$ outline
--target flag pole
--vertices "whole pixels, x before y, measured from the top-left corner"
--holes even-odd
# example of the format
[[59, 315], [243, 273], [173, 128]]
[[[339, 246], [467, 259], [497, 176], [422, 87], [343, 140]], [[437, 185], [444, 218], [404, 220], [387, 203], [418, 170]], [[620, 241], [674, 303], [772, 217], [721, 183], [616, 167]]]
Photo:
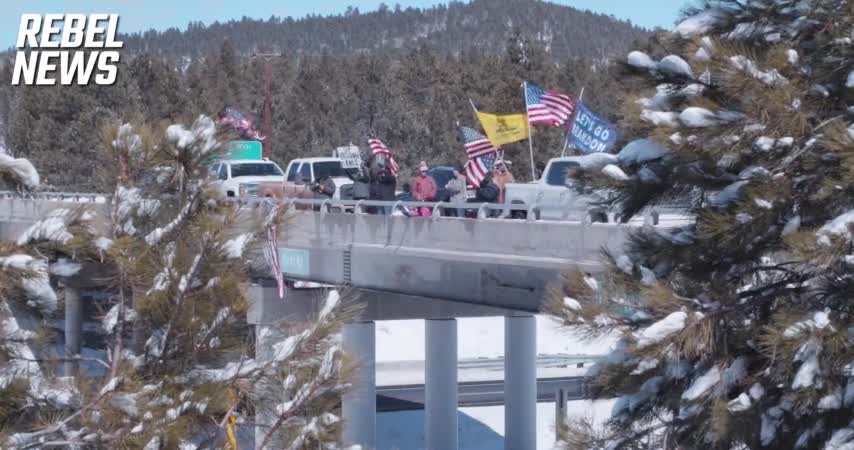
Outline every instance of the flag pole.
[[529, 129], [528, 131], [529, 151], [532, 177], [532, 181], [536, 181], [536, 175], [535, 171], [533, 151], [532, 142], [532, 128], [531, 130], [528, 114], [528, 98], [527, 91], [526, 87], [527, 81], [524, 81], [522, 85], [523, 91], [525, 97], [526, 109], [526, 119], [527, 125]]
[[476, 118], [477, 118], [477, 114], [478, 110], [473, 102], [469, 97], [468, 100], [471, 106], [476, 114]]
[[[572, 126], [574, 126], [575, 117], [576, 117], [578, 113], [578, 109], [580, 106], [582, 101], [585, 88], [583, 86], [579, 95], [578, 100], [572, 119]], [[570, 129], [567, 134], [565, 141], [564, 146], [561, 153], [561, 157], [564, 157], [569, 143], [569, 136], [573, 130]]]

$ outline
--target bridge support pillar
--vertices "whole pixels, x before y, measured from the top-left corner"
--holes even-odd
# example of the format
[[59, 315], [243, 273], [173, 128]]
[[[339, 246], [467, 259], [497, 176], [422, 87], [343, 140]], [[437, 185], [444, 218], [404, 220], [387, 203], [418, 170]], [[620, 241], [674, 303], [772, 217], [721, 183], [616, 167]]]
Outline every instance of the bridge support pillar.
[[353, 360], [356, 366], [353, 376], [351, 388], [342, 395], [343, 432], [342, 437], [344, 447], [357, 445], [371, 449], [376, 448], [376, 387], [375, 364], [375, 323], [371, 321], [348, 323], [344, 325], [342, 336], [343, 349]]
[[458, 446], [458, 430], [457, 407], [458, 402], [457, 345], [457, 323], [455, 319], [427, 319], [426, 323], [425, 356], [425, 426], [426, 450], [456, 450]]
[[537, 394], [536, 359], [536, 319], [531, 315], [525, 316], [505, 316], [505, 373], [504, 377], [505, 393], [505, 450], [536, 450], [536, 416]]
[[[69, 286], [65, 286], [64, 291], [64, 312], [65, 324], [64, 329], [65, 349], [65, 358], [73, 358], [79, 356], [81, 349], [82, 319], [82, 304], [78, 290]], [[78, 373], [79, 364], [77, 361], [66, 360], [64, 364], [64, 376], [74, 376]]]

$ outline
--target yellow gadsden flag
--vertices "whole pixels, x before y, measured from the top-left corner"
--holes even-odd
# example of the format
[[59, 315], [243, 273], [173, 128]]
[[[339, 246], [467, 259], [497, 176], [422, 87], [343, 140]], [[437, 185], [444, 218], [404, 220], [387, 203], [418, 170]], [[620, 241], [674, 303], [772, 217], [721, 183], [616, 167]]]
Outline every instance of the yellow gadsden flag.
[[489, 139], [493, 145], [498, 146], [523, 140], [529, 137], [529, 132], [527, 115], [523, 113], [498, 115], [476, 111], [479, 120]]

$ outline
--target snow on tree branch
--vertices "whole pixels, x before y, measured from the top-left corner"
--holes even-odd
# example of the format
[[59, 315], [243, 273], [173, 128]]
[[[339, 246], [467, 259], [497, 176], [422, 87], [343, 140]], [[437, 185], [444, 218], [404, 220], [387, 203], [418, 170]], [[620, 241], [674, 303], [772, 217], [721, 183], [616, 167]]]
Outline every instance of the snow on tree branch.
[[[241, 428], [249, 425], [255, 404], [273, 400], [270, 410], [277, 425], [266, 438], [278, 448], [302, 448], [335, 443], [340, 423], [336, 415], [339, 393], [346, 388], [345, 361], [338, 339], [341, 324], [356, 313], [333, 292], [315, 320], [296, 332], [293, 324], [275, 324], [277, 357], [265, 360], [254, 359], [254, 334], [245, 322], [250, 263], [258, 252], [261, 219], [254, 210], [238, 211], [204, 189], [207, 163], [219, 148], [214, 122], [201, 116], [190, 128], [175, 124], [162, 134], [145, 125], [117, 124], [105, 131], [105, 151], [115, 166], [107, 171], [114, 176], [114, 201], [107, 216], [75, 210], [58, 210], [31, 226], [16, 244], [0, 244], [0, 399], [0, 427], [4, 427], [4, 445], [25, 448], [60, 446], [119, 448], [188, 448], [201, 442], [222, 447], [226, 418], [236, 417]], [[60, 304], [50, 277], [68, 282], [93, 268], [104, 274], [97, 289], [107, 298], [102, 323], [103, 334], [95, 344], [106, 358], [71, 355], [51, 356], [37, 338], [40, 334], [24, 325], [50, 319]], [[40, 367], [53, 361], [79, 365], [80, 377], [59, 377]], [[168, 180], [163, 178], [164, 167], [170, 167]]]
[[665, 448], [841, 448], [854, 440], [854, 414], [843, 405], [854, 380], [851, 376], [849, 293], [854, 286], [851, 243], [854, 232], [854, 156], [849, 76], [854, 50], [850, 43], [854, 14], [846, 0], [788, 1], [718, 0], [704, 3], [674, 29], [627, 56], [627, 76], [645, 84], [643, 90], [627, 97], [626, 133], [634, 140], [605, 168], [579, 170], [577, 187], [608, 192], [608, 204], [620, 209], [624, 220], [652, 206], [681, 198], [694, 223], [672, 228], [646, 227], [634, 234], [620, 253], [602, 256], [608, 271], [596, 276], [596, 289], [584, 281], [585, 274], [567, 274], [548, 302], [548, 310], [566, 325], [592, 336], [607, 330], [621, 332], [622, 340], [611, 356], [591, 371], [594, 398], [619, 398], [606, 428], [597, 432], [576, 423], [566, 430], [568, 448]]
[[5, 152], [5, 149], [0, 148], [0, 179], [4, 179], [14, 186], [23, 188], [29, 190], [34, 190], [38, 188], [40, 184], [40, 178], [39, 174], [31, 162], [24, 158], [15, 158]]

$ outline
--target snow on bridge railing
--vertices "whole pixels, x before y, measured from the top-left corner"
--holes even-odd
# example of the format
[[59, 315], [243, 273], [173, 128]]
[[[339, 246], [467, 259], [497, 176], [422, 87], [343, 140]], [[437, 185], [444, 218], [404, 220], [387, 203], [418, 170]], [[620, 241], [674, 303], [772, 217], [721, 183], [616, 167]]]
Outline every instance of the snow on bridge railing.
[[[533, 205], [513, 204], [435, 202], [409, 201], [351, 200], [288, 198], [277, 200], [270, 198], [248, 197], [230, 197], [226, 200], [242, 205], [251, 206], [260, 206], [264, 205], [271, 207], [277, 204], [285, 204], [290, 207], [297, 208], [301, 207], [323, 213], [340, 213], [371, 214], [369, 208], [390, 208], [392, 214], [396, 212], [417, 216], [416, 212], [418, 208], [429, 208], [431, 218], [476, 218], [480, 219], [493, 218], [500, 218], [504, 219], [513, 217], [515, 213], [524, 213], [524, 215], [516, 215], [516, 218], [525, 217], [529, 221], [536, 221], [540, 210], [552, 208], [564, 210], [564, 220], [581, 220], [588, 211], [577, 209], [571, 209], [561, 205], [537, 204]], [[446, 214], [450, 211], [462, 211], [473, 213], [477, 217], [460, 217]], [[498, 212], [498, 215], [491, 215], [492, 212]]]
[[[523, 219], [529, 222], [539, 221], [541, 211], [560, 211], [560, 217], [548, 221], [569, 221], [615, 223], [619, 221], [616, 213], [596, 207], [586, 209], [570, 208], [562, 204], [530, 204], [467, 203], [437, 202], [322, 199], [294, 198], [275, 199], [267, 197], [227, 197], [227, 201], [243, 206], [272, 208], [274, 205], [284, 203], [293, 208], [311, 209], [323, 213], [344, 213], [369, 214], [371, 208], [389, 208], [392, 213], [397, 212], [415, 216], [418, 208], [430, 208], [432, 218], [463, 219]], [[0, 191], [0, 199], [15, 198], [48, 201], [88, 203], [109, 203], [112, 199], [112, 195], [99, 193], [62, 192], [48, 192], [22, 193], [11, 191]], [[660, 217], [664, 214], [670, 214], [669, 219], [662, 220], [662, 225], [673, 225], [692, 220], [686, 215], [682, 214], [683, 208], [663, 206], [646, 210], [643, 215], [637, 216], [629, 222], [636, 224], [640, 222], [658, 225]], [[452, 211], [465, 213], [463, 217], [447, 214]], [[467, 213], [475, 217], [466, 217]]]
[[11, 198], [51, 201], [85, 202], [92, 203], [108, 203], [112, 196], [107, 194], [93, 193], [67, 192], [28, 192], [4, 191], [0, 191], [0, 199], [13, 199]]
[[[587, 209], [571, 208], [561, 204], [536, 203], [531, 205], [519, 204], [435, 202], [362, 200], [312, 199], [300, 198], [288, 198], [277, 200], [270, 198], [246, 197], [234, 197], [229, 199], [241, 205], [265, 205], [269, 207], [283, 203], [293, 208], [309, 209], [322, 213], [345, 213], [370, 214], [370, 208], [389, 208], [392, 214], [398, 211], [416, 216], [417, 208], [430, 208], [430, 218], [457, 219], [523, 219], [529, 222], [540, 221], [540, 213], [547, 210], [560, 212], [561, 217], [547, 220], [558, 221], [618, 223], [618, 217], [615, 212], [596, 207]], [[665, 207], [646, 209], [643, 215], [637, 216], [628, 222], [633, 224], [644, 223], [658, 225], [661, 217], [667, 215], [661, 222], [661, 225], [674, 225], [692, 221], [689, 217], [682, 213], [682, 208]], [[449, 212], [465, 211], [475, 217], [448, 215]]]
[[563, 217], [568, 220], [578, 220], [588, 213], [584, 210], [567, 208], [561, 205], [536, 204], [532, 205], [514, 204], [482, 203], [429, 202], [421, 201], [340, 200], [322, 199], [288, 198], [281, 201], [293, 206], [300, 206], [311, 207], [325, 213], [355, 212], [357, 214], [368, 214], [370, 208], [390, 208], [392, 214], [398, 211], [402, 213], [416, 215], [419, 208], [429, 208], [431, 218], [467, 218], [447, 214], [461, 211], [475, 214], [477, 219], [496, 218], [524, 217], [529, 221], [536, 221], [541, 209], [559, 209], [565, 212]]

